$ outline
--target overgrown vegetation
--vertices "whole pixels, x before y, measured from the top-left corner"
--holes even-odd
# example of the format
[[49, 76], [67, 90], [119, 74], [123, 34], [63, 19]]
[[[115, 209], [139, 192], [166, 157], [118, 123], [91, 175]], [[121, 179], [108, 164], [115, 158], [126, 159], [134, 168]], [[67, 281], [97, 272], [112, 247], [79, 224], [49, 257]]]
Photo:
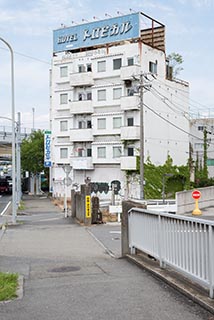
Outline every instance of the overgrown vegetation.
[[17, 292], [18, 284], [18, 274], [13, 274], [0, 272], [0, 301], [4, 301], [12, 299], [17, 297], [16, 290]]

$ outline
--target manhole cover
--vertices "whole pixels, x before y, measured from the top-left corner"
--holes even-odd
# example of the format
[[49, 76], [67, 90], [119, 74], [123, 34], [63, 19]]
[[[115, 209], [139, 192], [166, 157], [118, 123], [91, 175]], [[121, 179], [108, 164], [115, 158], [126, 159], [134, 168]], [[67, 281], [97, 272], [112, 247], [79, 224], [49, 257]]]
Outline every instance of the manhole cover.
[[60, 272], [58, 273], [62, 272], [62, 273], [66, 272], [70, 272], [79, 271], [81, 268], [77, 266], [61, 266], [63, 267], [59, 267], [49, 270], [49, 272]]

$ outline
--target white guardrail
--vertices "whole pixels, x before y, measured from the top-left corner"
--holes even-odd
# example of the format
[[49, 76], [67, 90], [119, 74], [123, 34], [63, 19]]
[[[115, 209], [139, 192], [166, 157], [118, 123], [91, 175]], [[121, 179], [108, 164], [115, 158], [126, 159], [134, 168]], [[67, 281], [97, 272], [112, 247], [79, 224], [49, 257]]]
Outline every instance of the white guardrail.
[[175, 269], [195, 281], [209, 289], [209, 294], [210, 298], [214, 298], [214, 222], [205, 220], [164, 213], [158, 213], [144, 209], [132, 208], [129, 212], [129, 246], [132, 254], [135, 254], [135, 249], [138, 249], [156, 258], [160, 263], [160, 267], [164, 268], [167, 265]]

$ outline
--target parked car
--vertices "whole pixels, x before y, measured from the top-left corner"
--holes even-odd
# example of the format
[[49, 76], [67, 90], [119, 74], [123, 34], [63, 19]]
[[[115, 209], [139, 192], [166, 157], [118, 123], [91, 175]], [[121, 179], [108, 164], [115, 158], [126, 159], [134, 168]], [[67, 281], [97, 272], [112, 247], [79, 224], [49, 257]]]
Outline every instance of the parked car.
[[2, 194], [6, 193], [6, 194], [10, 193], [10, 188], [8, 180], [5, 178], [0, 178], [0, 194]]

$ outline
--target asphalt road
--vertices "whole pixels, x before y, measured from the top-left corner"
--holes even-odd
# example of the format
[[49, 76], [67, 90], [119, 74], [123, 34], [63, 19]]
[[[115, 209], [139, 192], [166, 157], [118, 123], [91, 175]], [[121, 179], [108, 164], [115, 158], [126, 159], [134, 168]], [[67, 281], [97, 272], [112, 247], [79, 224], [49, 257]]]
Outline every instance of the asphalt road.
[[[119, 237], [118, 226], [102, 225], [86, 228], [77, 224], [70, 218], [64, 218], [63, 214], [47, 199], [27, 200], [25, 213], [19, 218], [21, 223], [14, 227], [8, 228], [0, 242], [0, 271], [18, 272], [24, 276], [24, 294], [22, 299], [0, 304], [0, 320], [54, 320], [107, 320], [111, 319], [118, 320], [198, 320], [209, 320], [214, 319], [211, 314], [162, 282], [154, 278], [150, 274], [125, 260], [114, 258], [106, 252], [105, 247], [109, 247], [110, 252], [115, 252], [113, 247], [119, 240], [113, 239]], [[100, 245], [103, 240], [106, 245]]]
[[11, 202], [12, 196], [10, 195], [0, 195], [0, 216], [1, 214], [2, 213], [9, 202], [10, 200]]

